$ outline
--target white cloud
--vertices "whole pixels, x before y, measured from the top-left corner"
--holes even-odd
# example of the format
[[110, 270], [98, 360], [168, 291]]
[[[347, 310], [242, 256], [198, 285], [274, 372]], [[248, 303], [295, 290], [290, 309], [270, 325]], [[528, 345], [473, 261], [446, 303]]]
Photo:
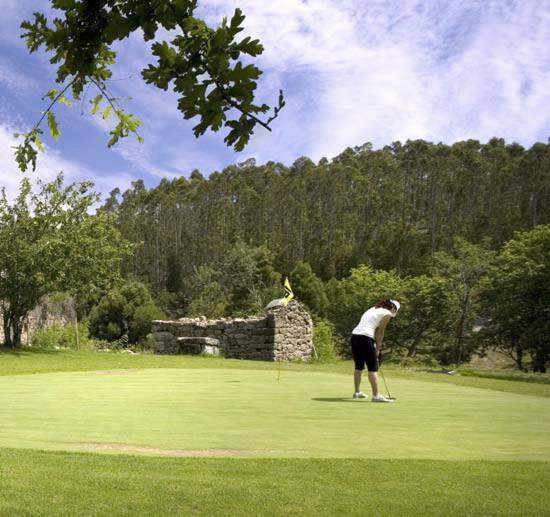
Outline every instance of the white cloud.
[[[419, 138], [450, 142], [462, 138], [488, 139], [496, 135], [530, 144], [550, 129], [548, 108], [550, 79], [550, 2], [532, 0], [521, 2], [482, 2], [475, 0], [451, 3], [436, 0], [420, 3], [413, 0], [398, 2], [374, 1], [370, 2], [319, 0], [315, 2], [287, 0], [269, 4], [252, 0], [212, 0], [205, 4], [205, 14], [213, 23], [240, 5], [247, 16], [247, 31], [261, 39], [266, 48], [260, 64], [269, 69], [269, 83], [283, 82], [286, 74], [297, 71], [314, 79], [305, 92], [291, 91], [292, 102], [276, 123], [283, 127], [281, 143], [291, 145], [298, 141], [303, 153], [316, 158], [334, 155], [346, 147], [369, 141], [381, 146], [396, 139]], [[259, 154], [265, 155], [267, 146], [262, 142]]]
[[[112, 88], [118, 96], [133, 98], [121, 103], [143, 120], [144, 146], [129, 138], [113, 149], [123, 157], [133, 175], [153, 178], [178, 176], [199, 167], [205, 173], [253, 155], [260, 161], [273, 160], [290, 163], [299, 156], [332, 157], [347, 147], [370, 141], [379, 147], [398, 139], [419, 138], [450, 143], [458, 139], [477, 138], [483, 141], [497, 135], [529, 145], [536, 140], [546, 140], [550, 131], [549, 95], [550, 85], [550, 0], [467, 0], [459, 1], [438, 0], [389, 2], [385, 0], [281, 0], [272, 3], [253, 0], [201, 0], [199, 13], [215, 24], [241, 6], [246, 16], [246, 33], [260, 38], [266, 50], [257, 63], [264, 71], [258, 90], [258, 100], [273, 105], [282, 86], [288, 103], [270, 132], [258, 127], [245, 153], [237, 154], [225, 148], [222, 132], [195, 139], [191, 129], [197, 121], [185, 121], [177, 108], [177, 96], [144, 83], [139, 72], [151, 61], [150, 46], [138, 33], [118, 44], [119, 59]], [[0, 32], [0, 42], [21, 46], [18, 27], [20, 20], [31, 15], [35, 0], [4, 0]], [[0, 64], [0, 81], [12, 88], [19, 83], [32, 85], [40, 74], [14, 75], [14, 69]], [[52, 170], [69, 162], [49, 150], [47, 161], [40, 166]], [[71, 163], [83, 178], [87, 174], [102, 181], [92, 165]], [[22, 125], [17, 113], [3, 113], [3, 120], [12, 125]], [[85, 118], [107, 133], [109, 126], [96, 117]], [[132, 180], [130, 175], [115, 177], [116, 184]], [[29, 66], [42, 66], [46, 59], [42, 55]], [[5, 101], [0, 99], [0, 112], [6, 111]]]
[[38, 84], [36, 80], [15, 70], [11, 65], [4, 61], [0, 61], [0, 83], [6, 86], [14, 96], [21, 97], [38, 88]]
[[[36, 172], [29, 172], [25, 173], [33, 180], [39, 179], [43, 181], [49, 181], [55, 178], [62, 171], [66, 182], [78, 182], [92, 180], [95, 185], [95, 190], [104, 196], [112, 189], [114, 184], [123, 190], [129, 186], [132, 180], [136, 179], [125, 173], [113, 174], [109, 176], [100, 175], [83, 164], [66, 158], [60, 153], [46, 146], [45, 152], [40, 154]], [[14, 147], [21, 142], [15, 138], [14, 134], [22, 131], [7, 124], [0, 123], [0, 161], [3, 165], [1, 173], [0, 187], [4, 187], [9, 198], [13, 198], [17, 192], [23, 175], [19, 170], [14, 157]]]

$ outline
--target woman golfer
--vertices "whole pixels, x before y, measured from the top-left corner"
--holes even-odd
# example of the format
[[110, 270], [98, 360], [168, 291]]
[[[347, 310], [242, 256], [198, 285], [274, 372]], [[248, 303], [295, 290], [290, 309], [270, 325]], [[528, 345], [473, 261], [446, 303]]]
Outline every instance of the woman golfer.
[[360, 389], [362, 374], [366, 364], [368, 371], [368, 377], [372, 390], [372, 402], [392, 402], [392, 400], [380, 394], [378, 388], [378, 376], [379, 362], [383, 338], [386, 326], [391, 317], [395, 317], [400, 307], [400, 303], [395, 300], [382, 300], [365, 312], [357, 326], [352, 330], [351, 343], [352, 352], [355, 365], [354, 378], [355, 390], [352, 398], [366, 398], [366, 396]]

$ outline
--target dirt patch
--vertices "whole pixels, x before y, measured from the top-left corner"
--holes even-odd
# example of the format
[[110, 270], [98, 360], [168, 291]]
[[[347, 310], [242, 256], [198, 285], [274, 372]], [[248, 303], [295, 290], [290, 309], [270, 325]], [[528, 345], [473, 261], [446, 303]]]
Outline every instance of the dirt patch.
[[256, 452], [254, 451], [227, 449], [215, 449], [177, 450], [121, 444], [111, 443], [82, 443], [80, 444], [75, 444], [78, 448], [93, 451], [115, 451], [133, 453], [159, 455], [177, 457], [230, 457], [247, 455]]

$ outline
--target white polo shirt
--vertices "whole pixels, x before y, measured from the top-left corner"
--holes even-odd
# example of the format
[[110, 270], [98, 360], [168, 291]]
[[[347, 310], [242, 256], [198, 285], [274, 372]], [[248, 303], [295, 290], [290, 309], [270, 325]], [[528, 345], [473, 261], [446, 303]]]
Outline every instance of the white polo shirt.
[[353, 330], [352, 333], [356, 335], [362, 335], [370, 337], [374, 339], [376, 329], [384, 317], [389, 315], [394, 318], [394, 314], [390, 310], [383, 308], [373, 308], [375, 307], [369, 309], [363, 314], [359, 323]]

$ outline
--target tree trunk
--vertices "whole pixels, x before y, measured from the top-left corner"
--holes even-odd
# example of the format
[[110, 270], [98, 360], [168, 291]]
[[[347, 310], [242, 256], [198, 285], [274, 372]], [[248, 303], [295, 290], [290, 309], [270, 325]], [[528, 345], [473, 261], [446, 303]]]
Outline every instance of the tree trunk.
[[422, 329], [415, 337], [412, 343], [407, 352], [407, 357], [411, 358], [415, 356], [417, 352], [418, 345], [424, 333], [424, 329]]
[[515, 355], [512, 353], [511, 355], [512, 357], [516, 363], [517, 368], [521, 371], [525, 370], [524, 369], [523, 362], [523, 350], [520, 346], [516, 346], [515, 349]]
[[14, 314], [12, 311], [8, 310], [4, 312], [3, 318], [4, 338], [6, 346], [13, 348], [19, 347], [21, 345], [21, 341], [23, 326], [25, 315]]
[[461, 364], [464, 358], [464, 329], [467, 319], [468, 312], [470, 299], [470, 291], [471, 290], [467, 289], [462, 305], [462, 310], [459, 321], [457, 329], [457, 335], [455, 341], [455, 345], [453, 353], [455, 364]]
[[548, 359], [548, 354], [546, 350], [542, 347], [538, 347], [533, 358], [533, 371], [535, 372], [546, 373], [546, 363]]

